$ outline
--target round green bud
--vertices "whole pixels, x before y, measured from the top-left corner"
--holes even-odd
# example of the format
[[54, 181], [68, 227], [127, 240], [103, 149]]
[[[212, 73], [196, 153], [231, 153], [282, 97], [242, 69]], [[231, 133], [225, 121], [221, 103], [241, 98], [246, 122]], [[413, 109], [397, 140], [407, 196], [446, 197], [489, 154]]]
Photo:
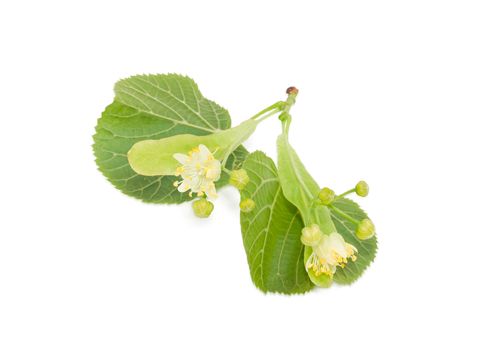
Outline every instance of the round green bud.
[[240, 203], [240, 210], [245, 213], [249, 213], [250, 212], [254, 209], [256, 205], [254, 201], [250, 198], [249, 198], [242, 200]]
[[368, 184], [364, 181], [359, 181], [355, 187], [356, 193], [358, 196], [365, 197], [367, 196], [369, 192], [369, 188]]
[[235, 187], [239, 190], [241, 190], [245, 188], [245, 187], [249, 182], [249, 177], [246, 170], [244, 169], [239, 169], [237, 170], [233, 170], [230, 175], [229, 183]]
[[214, 207], [213, 203], [204, 198], [200, 198], [202, 199], [195, 200], [192, 204], [192, 208], [196, 216], [202, 218], [206, 218], [210, 216], [214, 208]]
[[322, 232], [317, 224], [312, 224], [312, 225], [305, 227], [302, 229], [301, 238], [302, 243], [307, 246], [312, 246], [310, 247], [317, 245], [320, 241], [322, 237], [323, 233]]
[[285, 112], [282, 112], [278, 117], [279, 120], [283, 122], [287, 120], [289, 116], [289, 114]]
[[373, 237], [375, 233], [375, 227], [372, 221], [371, 220], [366, 218], [361, 221], [358, 226], [356, 232], [357, 237], [362, 240], [365, 240]]
[[326, 187], [322, 188], [318, 195], [319, 200], [320, 200], [323, 205], [327, 205], [331, 203], [335, 199], [335, 195], [334, 191]]

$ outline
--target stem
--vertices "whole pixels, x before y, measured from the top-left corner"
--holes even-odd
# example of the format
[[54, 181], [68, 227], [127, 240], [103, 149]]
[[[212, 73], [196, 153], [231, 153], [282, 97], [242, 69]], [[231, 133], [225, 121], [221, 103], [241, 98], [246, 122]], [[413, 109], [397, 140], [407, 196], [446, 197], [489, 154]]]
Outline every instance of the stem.
[[335, 207], [331, 205], [328, 205], [328, 207], [332, 210], [336, 212], [353, 223], [357, 225], [360, 223], [359, 221], [353, 218], [344, 212]]
[[289, 131], [291, 120], [292, 119], [290, 114], [283, 114], [280, 116], [283, 116], [282, 125], [282, 131], [287, 139]]
[[[275, 111], [268, 115], [269, 116], [276, 113], [277, 112], [281, 111], [283, 106], [285, 102], [281, 101], [279, 101], [275, 103], [259, 112], [250, 118], [254, 120], [257, 119], [262, 116], [266, 113], [271, 111]], [[262, 118], [261, 120], [262, 120], [266, 118]]]
[[[283, 109], [285, 102], [281, 101], [279, 101], [275, 103], [259, 112], [250, 118], [249, 120], [253, 120], [257, 121], [257, 124], [261, 122], [271, 116], [279, 112]], [[226, 173], [230, 174], [226, 168], [226, 164], [230, 155], [234, 150], [235, 149], [231, 149], [229, 153], [224, 156], [224, 158], [221, 163], [222, 164], [222, 168]]]
[[293, 105], [295, 104], [297, 95], [298, 93], [298, 89], [294, 87], [288, 87], [287, 92], [288, 96], [282, 109], [282, 112], [279, 118], [282, 120], [283, 133], [287, 136], [289, 131], [291, 120], [290, 110]]
[[295, 89], [295, 92], [290, 92], [284, 104], [282, 112], [289, 114], [291, 107], [295, 104], [297, 95], [297, 89]]
[[347, 195], [356, 191], [356, 189], [354, 188], [352, 189], [347, 191], [335, 197], [335, 200], [343, 197]]
[[281, 110], [279, 109], [275, 110], [273, 110], [268, 113], [264, 115], [260, 118], [257, 118], [258, 122], [260, 122], [277, 113]]
[[[277, 113], [282, 112], [281, 116], [284, 115], [288, 117], [287, 123], [283, 123], [283, 127], [287, 126], [287, 133], [288, 131], [288, 127], [290, 124], [290, 117], [289, 112], [291, 107], [295, 102], [298, 90], [292, 87], [287, 90], [288, 96], [285, 102], [283, 101], [279, 101], [264, 109], [259, 112], [250, 118], [251, 120], [255, 120], [259, 123], [273, 115]], [[225, 166], [227, 162], [228, 158], [232, 152], [226, 155], [222, 161], [222, 169], [226, 170]]]

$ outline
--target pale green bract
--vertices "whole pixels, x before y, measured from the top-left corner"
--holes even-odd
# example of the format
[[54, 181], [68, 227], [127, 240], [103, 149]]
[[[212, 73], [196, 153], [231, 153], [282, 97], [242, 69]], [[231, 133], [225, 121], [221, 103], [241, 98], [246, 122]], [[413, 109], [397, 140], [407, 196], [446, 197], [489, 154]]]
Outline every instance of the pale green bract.
[[256, 205], [253, 210], [247, 213], [241, 211], [241, 229], [252, 280], [257, 287], [263, 291], [287, 293], [302, 293], [310, 290], [313, 286], [305, 270], [303, 260], [303, 246], [300, 240], [300, 236], [303, 224], [299, 211], [284, 197], [274, 162], [263, 153], [258, 151], [248, 155], [243, 165], [250, 178], [249, 182], [241, 192], [241, 200], [252, 198]]
[[[203, 96], [194, 81], [190, 78], [174, 74], [166, 74], [134, 76], [117, 82], [115, 86], [115, 101], [106, 108], [97, 124], [93, 148], [97, 164], [100, 170], [115, 187], [127, 194], [147, 202], [162, 203], [180, 203], [190, 199], [187, 194], [178, 192], [172, 183], [179, 178], [173, 176], [143, 176], [136, 173], [129, 165], [127, 153], [134, 144], [143, 140], [155, 140], [180, 134], [205, 135], [230, 128], [231, 120], [228, 111]], [[241, 146], [229, 157], [227, 167], [233, 169], [239, 168], [248, 152]], [[219, 187], [227, 183], [227, 175], [223, 174], [216, 186]]]
[[179, 153], [185, 154], [197, 147], [201, 144], [206, 146], [213, 154], [215, 159], [220, 160], [225, 159], [254, 132], [259, 121], [250, 119], [233, 128], [217, 132], [212, 134], [199, 136], [187, 134], [177, 135], [157, 140], [148, 140], [140, 141], [134, 144], [128, 153], [128, 160], [133, 170], [139, 174], [148, 176], [163, 175], [174, 175], [177, 167], [181, 165], [172, 155]]
[[306, 226], [314, 223], [319, 225], [323, 232], [330, 233], [335, 231], [334, 225], [329, 215], [329, 209], [324, 206], [315, 206], [313, 200], [317, 198], [320, 188], [316, 182], [305, 168], [297, 154], [288, 141], [287, 134], [283, 133], [278, 137], [277, 144], [278, 158], [279, 176], [286, 198], [300, 210]]
[[[317, 224], [323, 233], [328, 234], [337, 231], [331, 219], [329, 208], [323, 206], [318, 206], [314, 205], [314, 200], [321, 189], [316, 182], [305, 168], [297, 154], [288, 141], [288, 137], [287, 133], [282, 133], [277, 140], [279, 176], [286, 198], [298, 208], [302, 215], [305, 226], [313, 224]], [[311, 281], [321, 287], [327, 287], [331, 285], [332, 279], [325, 275], [316, 276], [310, 271], [308, 271]], [[305, 264], [312, 251], [311, 247], [306, 247], [304, 255], [303, 264]]]

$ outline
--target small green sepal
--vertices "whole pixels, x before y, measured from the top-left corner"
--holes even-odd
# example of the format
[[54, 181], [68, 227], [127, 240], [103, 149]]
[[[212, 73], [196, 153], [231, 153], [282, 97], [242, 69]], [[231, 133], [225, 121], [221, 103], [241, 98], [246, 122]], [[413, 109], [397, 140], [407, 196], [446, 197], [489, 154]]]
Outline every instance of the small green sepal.
[[320, 241], [322, 237], [323, 234], [317, 224], [313, 224], [311, 225], [303, 228], [301, 232], [301, 241], [304, 245], [312, 247], [313, 246], [317, 245]]
[[325, 187], [323, 188], [322, 188], [318, 195], [318, 198], [323, 205], [328, 205], [332, 203], [336, 196], [335, 195], [334, 191], [329, 188]]
[[243, 190], [250, 180], [247, 171], [244, 169], [239, 169], [237, 170], [233, 170], [230, 174], [229, 184], [230, 184], [235, 187], [239, 190]]
[[373, 237], [375, 233], [375, 227], [373, 223], [370, 219], [366, 218], [359, 223], [359, 224], [356, 231], [356, 234], [359, 239], [364, 240], [369, 239]]
[[245, 213], [248, 213], [252, 211], [256, 206], [256, 204], [253, 199], [249, 198], [246, 198], [240, 202], [240, 210]]
[[214, 208], [214, 204], [206, 199], [204, 198], [200, 198], [202, 199], [195, 200], [192, 204], [192, 208], [194, 212], [195, 215], [200, 218], [208, 218], [211, 214]]

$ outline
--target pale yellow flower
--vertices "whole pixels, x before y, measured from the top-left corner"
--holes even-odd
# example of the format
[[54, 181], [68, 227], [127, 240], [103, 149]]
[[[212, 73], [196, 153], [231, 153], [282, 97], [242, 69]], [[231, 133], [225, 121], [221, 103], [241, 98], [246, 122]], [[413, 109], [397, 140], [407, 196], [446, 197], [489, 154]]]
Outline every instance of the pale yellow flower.
[[213, 157], [214, 156], [205, 145], [200, 144], [199, 146], [191, 150], [188, 155], [179, 153], [174, 154], [173, 157], [181, 164], [176, 170], [175, 176], [182, 176], [182, 181], [176, 181], [174, 184], [180, 192], [190, 191], [190, 197], [194, 192], [199, 196], [207, 195], [207, 197], [213, 198], [217, 197], [215, 182], [220, 178], [221, 170], [221, 162]]
[[349, 260], [355, 261], [357, 257], [356, 256], [357, 250], [353, 245], [346, 243], [342, 236], [338, 232], [334, 232], [328, 235], [324, 234], [316, 245], [312, 246], [313, 251], [306, 262], [306, 269], [312, 269], [315, 275], [318, 276], [324, 274], [331, 276], [336, 272], [337, 267], [344, 268]]

